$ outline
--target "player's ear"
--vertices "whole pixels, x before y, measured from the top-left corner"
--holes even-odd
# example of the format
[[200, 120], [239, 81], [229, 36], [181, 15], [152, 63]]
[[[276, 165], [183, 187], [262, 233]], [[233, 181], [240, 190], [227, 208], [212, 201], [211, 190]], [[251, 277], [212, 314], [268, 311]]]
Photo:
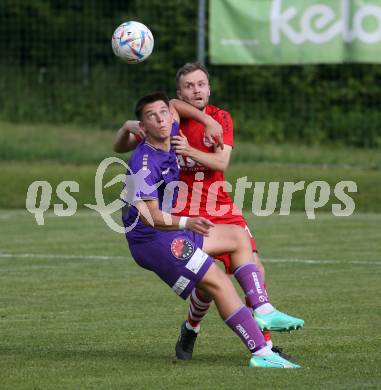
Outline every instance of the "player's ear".
[[139, 125], [140, 129], [142, 129], [145, 133], [145, 129], [143, 121], [139, 121]]
[[177, 96], [181, 101], [182, 99], [181, 92], [178, 88], [176, 91], [177, 95]]
[[210, 87], [208, 91], [208, 96], [212, 95], [211, 94]]

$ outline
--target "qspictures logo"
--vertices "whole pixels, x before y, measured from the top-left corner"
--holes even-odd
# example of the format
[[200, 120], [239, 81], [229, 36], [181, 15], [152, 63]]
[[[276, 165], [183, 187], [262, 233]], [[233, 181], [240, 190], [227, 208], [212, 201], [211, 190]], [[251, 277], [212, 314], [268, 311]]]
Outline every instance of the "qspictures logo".
[[[97, 212], [109, 228], [118, 233], [125, 234], [132, 230], [136, 225], [141, 215], [153, 226], [153, 219], [143, 200], [146, 196], [151, 194], [161, 187], [163, 192], [162, 210], [172, 213], [178, 213], [184, 210], [186, 204], [181, 202], [175, 204], [174, 200], [178, 194], [179, 198], [190, 192], [190, 216], [198, 216], [201, 205], [201, 198], [199, 192], [203, 185], [204, 174], [199, 171], [194, 188], [189, 188], [185, 182], [173, 181], [165, 184], [163, 180], [149, 185], [147, 179], [151, 173], [149, 169], [142, 169], [134, 174], [124, 161], [115, 157], [110, 157], [103, 160], [99, 165], [96, 171], [94, 181], [94, 193], [95, 203], [82, 205]], [[213, 183], [208, 189], [206, 203], [207, 214], [211, 217], [220, 217], [228, 214], [235, 215], [242, 215], [244, 202], [251, 197], [251, 212], [257, 216], [269, 216], [275, 213], [280, 199], [279, 215], [285, 216], [290, 215], [293, 198], [297, 192], [303, 195], [306, 217], [311, 220], [316, 219], [316, 211], [322, 208], [332, 201], [331, 211], [334, 216], [341, 217], [347, 217], [353, 214], [355, 210], [355, 200], [349, 195], [357, 192], [357, 184], [353, 181], [340, 181], [333, 186], [324, 181], [272, 182], [250, 182], [246, 176], [237, 179], [234, 185], [226, 181]], [[26, 196], [26, 209], [33, 215], [38, 225], [45, 225], [44, 214], [53, 206], [53, 213], [59, 217], [69, 217], [74, 215], [78, 208], [78, 203], [72, 194], [80, 192], [80, 184], [75, 181], [63, 181], [55, 189], [56, 195], [63, 202], [51, 205], [53, 186], [47, 181], [36, 181], [30, 184]], [[139, 212], [127, 227], [119, 224], [121, 211], [124, 206], [133, 207], [139, 203]], [[123, 186], [120, 196], [107, 205], [105, 201], [104, 190], [118, 183]], [[119, 174], [103, 185], [105, 172], [113, 164], [119, 164], [126, 170], [128, 174]], [[217, 205], [216, 194], [221, 188], [230, 193], [234, 203], [234, 207], [227, 205]], [[168, 225], [172, 223], [170, 214], [166, 214], [165, 221]]]

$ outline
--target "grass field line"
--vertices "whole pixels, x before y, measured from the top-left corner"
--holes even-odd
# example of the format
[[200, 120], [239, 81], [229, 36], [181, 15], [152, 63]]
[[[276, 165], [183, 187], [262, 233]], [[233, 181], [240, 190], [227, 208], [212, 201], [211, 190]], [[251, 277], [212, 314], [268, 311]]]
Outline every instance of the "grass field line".
[[[8, 253], [0, 252], [0, 258], [4, 259], [21, 258], [32, 258], [55, 259], [60, 259], [69, 260], [73, 259], [86, 260], [126, 260], [130, 257], [119, 256], [97, 255], [78, 255], [56, 254], [19, 253]], [[278, 263], [289, 263], [312, 264], [340, 264], [363, 265], [368, 265], [381, 266], [381, 261], [349, 261], [313, 259], [282, 258], [266, 258], [263, 262]]]
[[262, 261], [266, 262], [277, 263], [292, 263], [315, 264], [341, 264], [362, 265], [381, 265], [381, 261], [363, 261], [331, 260], [308, 259], [285, 258], [266, 258]]
[[4, 253], [0, 252], [0, 258], [33, 258], [56, 259], [70, 259], [93, 260], [124, 260], [128, 257], [119, 256], [85, 255], [76, 255], [54, 254], [46, 254], [24, 253]]

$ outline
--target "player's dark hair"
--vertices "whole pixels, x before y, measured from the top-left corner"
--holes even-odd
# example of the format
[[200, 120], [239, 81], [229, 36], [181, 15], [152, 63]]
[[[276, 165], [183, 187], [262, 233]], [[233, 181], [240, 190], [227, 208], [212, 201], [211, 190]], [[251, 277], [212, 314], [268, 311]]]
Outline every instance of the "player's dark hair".
[[208, 71], [205, 66], [200, 63], [196, 62], [197, 63], [186, 63], [183, 67], [179, 68], [176, 74], [176, 85], [177, 89], [179, 89], [179, 85], [180, 79], [181, 77], [193, 72], [197, 70], [202, 70], [200, 71], [204, 72], [207, 77], [207, 78], [209, 82], [209, 75]]
[[169, 108], [169, 99], [165, 93], [161, 92], [154, 92], [139, 99], [135, 107], [135, 113], [136, 117], [140, 120], [142, 119], [142, 112], [144, 108], [147, 104], [149, 104], [153, 103], [157, 101], [163, 101]]

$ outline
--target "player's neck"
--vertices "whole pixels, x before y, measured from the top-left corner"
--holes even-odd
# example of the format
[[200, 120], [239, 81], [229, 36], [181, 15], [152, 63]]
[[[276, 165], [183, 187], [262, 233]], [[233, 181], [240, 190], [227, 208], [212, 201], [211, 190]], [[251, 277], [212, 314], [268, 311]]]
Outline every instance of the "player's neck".
[[152, 139], [151, 137], [147, 136], [145, 142], [156, 149], [159, 149], [168, 152], [170, 149], [170, 138], [168, 137], [167, 139], [163, 140]]

